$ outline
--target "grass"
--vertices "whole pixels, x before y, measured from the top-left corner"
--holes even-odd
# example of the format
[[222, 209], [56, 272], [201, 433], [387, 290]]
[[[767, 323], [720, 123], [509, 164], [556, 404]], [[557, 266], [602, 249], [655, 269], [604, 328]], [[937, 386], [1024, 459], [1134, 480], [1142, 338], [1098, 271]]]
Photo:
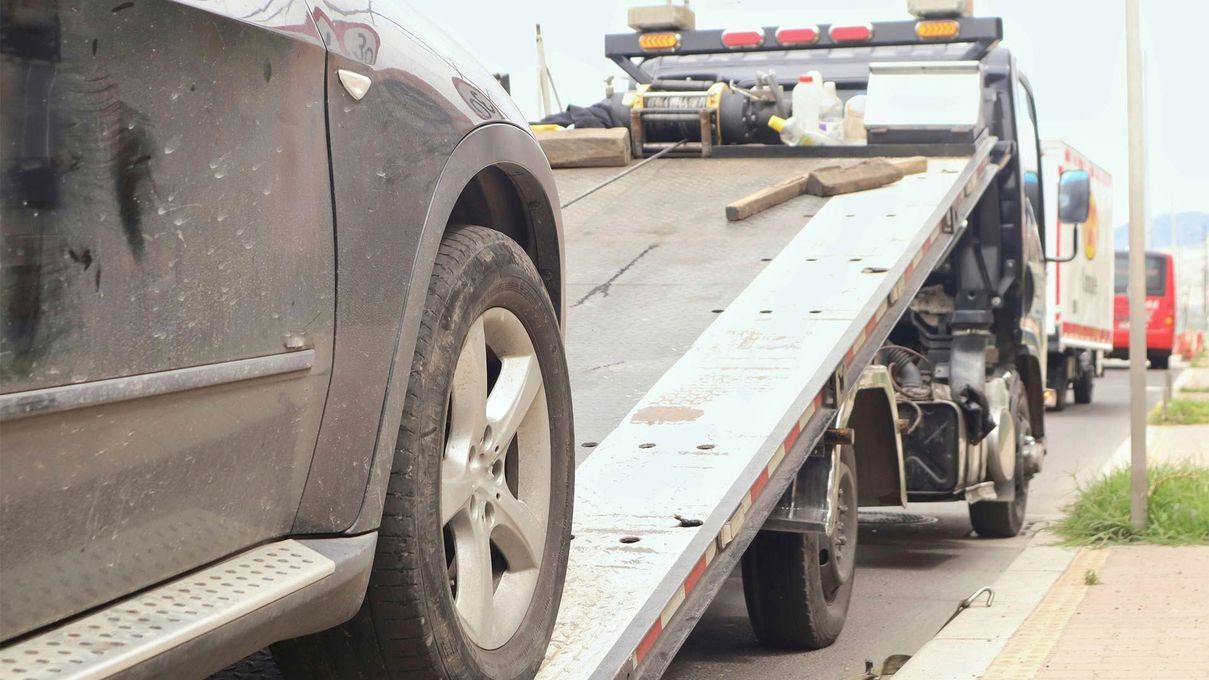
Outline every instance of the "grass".
[[1067, 545], [1101, 545], [1146, 542], [1169, 545], [1209, 545], [1209, 469], [1188, 464], [1159, 464], [1148, 469], [1148, 520], [1146, 529], [1139, 533], [1130, 526], [1129, 470], [1125, 468], [1113, 472], [1080, 489], [1078, 497], [1063, 510], [1065, 515], [1053, 528]]
[[1084, 576], [1084, 584], [1088, 586], [1093, 586], [1100, 585], [1102, 582], [1096, 570], [1092, 569], [1086, 569]]
[[1148, 418], [1149, 423], [1153, 425], [1186, 425], [1209, 424], [1209, 400], [1186, 399], [1174, 398], [1168, 404], [1166, 414], [1163, 413], [1161, 405], [1156, 405], [1150, 412]]
[[1192, 359], [1191, 366], [1195, 368], [1209, 368], [1209, 352], [1203, 352]]
[[1185, 387], [1180, 389], [1180, 393], [1209, 393], [1209, 387], [1201, 386], [1193, 386], [1191, 387]]

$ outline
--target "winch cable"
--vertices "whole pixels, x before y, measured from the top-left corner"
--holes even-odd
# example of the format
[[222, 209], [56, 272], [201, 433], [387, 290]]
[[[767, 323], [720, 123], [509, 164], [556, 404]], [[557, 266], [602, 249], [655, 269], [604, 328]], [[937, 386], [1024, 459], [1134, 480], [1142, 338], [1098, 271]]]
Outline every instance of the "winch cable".
[[593, 193], [651, 162], [674, 150], [688, 141], [687, 139], [683, 139], [630, 167], [626, 169], [575, 197], [561, 204], [560, 208], [564, 209]]

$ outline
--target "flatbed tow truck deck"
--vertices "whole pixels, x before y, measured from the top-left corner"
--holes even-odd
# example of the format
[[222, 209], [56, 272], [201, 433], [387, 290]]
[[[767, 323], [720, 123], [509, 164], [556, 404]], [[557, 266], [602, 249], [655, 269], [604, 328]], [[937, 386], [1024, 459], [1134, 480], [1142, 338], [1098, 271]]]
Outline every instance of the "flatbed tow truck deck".
[[[929, 157], [927, 171], [882, 188], [830, 198], [801, 197], [741, 222], [726, 222], [723, 208], [728, 202], [794, 174], [838, 162], [834, 159], [770, 158], [657, 159], [569, 205], [564, 211], [568, 266], [568, 344], [578, 441], [598, 445], [580, 448], [571, 557], [558, 621], [540, 679], [654, 677], [661, 673], [791, 482], [918, 288], [962, 232], [965, 218], [999, 169], [990, 159], [995, 140], [984, 136], [969, 155]], [[558, 189], [564, 204], [619, 173], [614, 169], [557, 170]]]

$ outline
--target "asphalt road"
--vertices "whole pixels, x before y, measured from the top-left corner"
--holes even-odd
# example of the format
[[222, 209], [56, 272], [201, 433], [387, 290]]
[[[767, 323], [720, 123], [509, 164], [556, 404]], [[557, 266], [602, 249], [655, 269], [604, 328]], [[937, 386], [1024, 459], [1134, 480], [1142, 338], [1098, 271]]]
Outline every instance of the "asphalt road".
[[[737, 570], [701, 619], [664, 678], [683, 680], [733, 679], [740, 676], [745, 680], [776, 679], [838, 680], [863, 672], [865, 659], [879, 662], [890, 654], [913, 654], [949, 619], [958, 602], [982, 586], [992, 584], [1024, 547], [1028, 537], [993, 540], [973, 536], [964, 503], [912, 504], [905, 512], [936, 519], [929, 524], [862, 525], [859, 536], [858, 567], [847, 624], [838, 642], [827, 649], [806, 653], [769, 650], [758, 645], [748, 622]], [[1032, 533], [1047, 520], [1057, 517], [1079, 482], [1095, 475], [1128, 436], [1128, 371], [1111, 367], [1097, 383], [1092, 405], [1071, 405], [1062, 413], [1047, 413], [1048, 454], [1044, 470], [1031, 482], [1027, 531]], [[1148, 397], [1151, 403], [1159, 399], [1163, 373], [1150, 370]]]
[[[1027, 536], [997, 541], [973, 537], [964, 503], [914, 504], [905, 511], [936, 520], [921, 524], [862, 526], [859, 535], [858, 570], [846, 629], [834, 646], [810, 654], [768, 650], [758, 645], [748, 623], [738, 572], [732, 576], [686, 642], [665, 677], [679, 680], [742, 679], [747, 680], [839, 680], [863, 671], [865, 659], [880, 661], [892, 653], [914, 654], [946, 622], [958, 602], [982, 586], [991, 584], [1024, 547]], [[1056, 518], [1079, 480], [1094, 475], [1128, 435], [1128, 371], [1112, 367], [1097, 383], [1094, 402], [1088, 406], [1069, 406], [1064, 413], [1047, 413], [1048, 455], [1044, 471], [1033, 480], [1030, 491], [1028, 532], [1033, 532], [1044, 521]], [[261, 652], [233, 665], [210, 680], [274, 680], [281, 677], [267, 653]], [[1157, 401], [1163, 380], [1160, 371], [1148, 372], [1150, 402]]]

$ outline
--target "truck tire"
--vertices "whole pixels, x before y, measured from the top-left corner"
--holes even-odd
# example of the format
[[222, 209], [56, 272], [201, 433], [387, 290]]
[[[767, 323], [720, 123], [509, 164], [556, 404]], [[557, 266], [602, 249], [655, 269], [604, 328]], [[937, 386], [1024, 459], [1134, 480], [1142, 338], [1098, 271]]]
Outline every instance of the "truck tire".
[[1001, 501], [989, 500], [969, 504], [969, 515], [973, 528], [978, 535], [985, 538], [1009, 538], [1018, 535], [1023, 527], [1027, 507], [1029, 482], [1030, 478], [1025, 473], [1023, 466], [1022, 445], [1026, 437], [1031, 436], [1032, 429], [1027, 400], [1024, 396], [1022, 383], [1016, 379], [1013, 397], [1013, 411], [1016, 420], [1017, 450], [1014, 478], [1014, 498], [1010, 501]]
[[1054, 405], [1051, 410], [1058, 412], [1064, 411], [1066, 407], [1069, 388], [1069, 380], [1067, 374], [1065, 357], [1064, 357], [1052, 367], [1049, 374], [1050, 387], [1055, 390], [1056, 395]]
[[1148, 355], [1148, 358], [1150, 362], [1150, 368], [1157, 370], [1166, 370], [1169, 368], [1170, 360], [1170, 352], [1155, 352]]
[[451, 229], [440, 245], [418, 335], [372, 571], [363, 606], [351, 621], [327, 632], [273, 645], [273, 654], [286, 677], [325, 680], [352, 678], [531, 678], [544, 658], [560, 602], [569, 550], [573, 489], [573, 432], [570, 388], [559, 323], [542, 281], [527, 255], [505, 235], [476, 225]]
[[1074, 396], [1076, 404], [1089, 404], [1093, 402], [1094, 386], [1094, 369], [1090, 368], [1081, 368], [1079, 374], [1074, 382]]
[[837, 524], [832, 536], [760, 531], [742, 558], [742, 575], [746, 605], [752, 627], [760, 643], [771, 647], [813, 650], [831, 645], [838, 637], [845, 623], [854, 579], [857, 541], [857, 494], [854, 450], [846, 445], [841, 452], [837, 508]]

